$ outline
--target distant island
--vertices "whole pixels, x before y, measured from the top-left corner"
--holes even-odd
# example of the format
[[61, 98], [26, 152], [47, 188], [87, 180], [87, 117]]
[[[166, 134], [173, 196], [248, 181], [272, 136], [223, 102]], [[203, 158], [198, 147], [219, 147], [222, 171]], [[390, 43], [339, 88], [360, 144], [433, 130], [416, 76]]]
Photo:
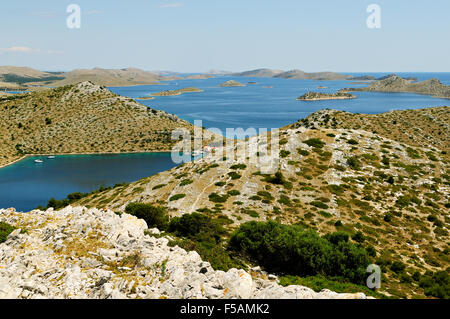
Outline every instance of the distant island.
[[166, 90], [161, 92], [153, 93], [152, 96], [175, 96], [180, 95], [184, 93], [205, 92], [203, 90], [193, 87], [189, 87], [187, 88], [176, 90]]
[[150, 96], [146, 96], [142, 97], [136, 98], [136, 100], [151, 100], [155, 99], [154, 97]]
[[281, 78], [288, 79], [298, 79], [321, 80], [349, 80], [353, 79], [353, 76], [332, 72], [326, 72], [308, 73], [301, 70], [293, 70], [287, 71], [268, 69], [258, 69], [254, 70], [237, 73], [233, 73], [232, 76], [253, 77]]
[[356, 99], [356, 96], [348, 93], [343, 92], [331, 93], [330, 93], [309, 92], [305, 94], [296, 99], [298, 100], [307, 101], [328, 100], [352, 99]]
[[342, 92], [353, 92], [357, 91], [376, 92], [408, 92], [422, 94], [431, 95], [435, 97], [444, 98], [450, 99], [450, 86], [442, 84], [439, 80], [435, 78], [416, 83], [412, 83], [412, 80], [408, 80], [400, 77], [397, 75], [393, 74], [388, 77], [378, 80], [372, 83], [368, 86], [363, 88], [346, 88], [339, 91]]
[[230, 80], [225, 82], [220, 85], [222, 87], [241, 87], [245, 86], [245, 85], [239, 82], [232, 80]]
[[215, 76], [207, 74], [198, 74], [194, 75], [190, 75], [185, 77], [185, 79], [206, 79], [215, 78]]
[[165, 76], [152, 72], [144, 71], [136, 68], [114, 69], [104, 69], [100, 68], [88, 69], [78, 69], [67, 72], [45, 72], [26, 67], [4, 66], [0, 66], [0, 89], [21, 90], [29, 90], [41, 87], [59, 87], [67, 85], [73, 85], [82, 82], [89, 81], [97, 85], [104, 86], [122, 86], [145, 85], [162, 85], [161, 81], [165, 81], [180, 80], [185, 78], [177, 76]]

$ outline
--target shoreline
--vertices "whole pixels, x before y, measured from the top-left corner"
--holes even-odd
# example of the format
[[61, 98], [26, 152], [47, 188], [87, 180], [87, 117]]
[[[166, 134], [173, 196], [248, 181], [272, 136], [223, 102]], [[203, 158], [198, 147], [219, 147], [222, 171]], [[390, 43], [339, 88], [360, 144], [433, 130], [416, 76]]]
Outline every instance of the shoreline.
[[95, 152], [73, 153], [67, 153], [39, 154], [29, 154], [25, 155], [20, 158], [8, 163], [1, 165], [0, 164], [0, 169], [10, 166], [19, 162], [29, 157], [50, 156], [54, 156], [75, 155], [108, 155], [133, 154], [154, 153], [170, 153], [173, 151], [169, 150], [160, 150], [156, 151], [143, 151], [121, 152]]

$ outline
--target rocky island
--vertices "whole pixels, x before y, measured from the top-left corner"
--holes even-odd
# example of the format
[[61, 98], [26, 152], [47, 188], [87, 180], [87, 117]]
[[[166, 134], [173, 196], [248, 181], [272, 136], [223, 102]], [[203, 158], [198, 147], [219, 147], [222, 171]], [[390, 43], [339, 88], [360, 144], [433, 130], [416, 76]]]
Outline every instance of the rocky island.
[[221, 84], [220, 87], [244, 87], [245, 85], [241, 83], [234, 80], [231, 80], [227, 81]]
[[372, 92], [408, 92], [422, 94], [431, 95], [435, 97], [444, 98], [450, 99], [450, 86], [442, 84], [439, 80], [434, 78], [420, 82], [415, 83], [411, 80], [404, 79], [394, 74], [388, 77], [375, 81], [368, 86], [364, 88], [347, 88], [340, 90], [343, 92], [353, 92], [357, 91]]
[[298, 100], [305, 101], [331, 100], [352, 99], [354, 99], [357, 97], [355, 95], [343, 92], [331, 93], [330, 93], [309, 92], [305, 94], [296, 99]]
[[184, 93], [191, 93], [200, 92], [204, 92], [204, 91], [198, 88], [193, 87], [189, 87], [187, 88], [176, 90], [167, 90], [160, 92], [151, 94], [153, 95], [151, 96], [175, 96], [180, 95]]

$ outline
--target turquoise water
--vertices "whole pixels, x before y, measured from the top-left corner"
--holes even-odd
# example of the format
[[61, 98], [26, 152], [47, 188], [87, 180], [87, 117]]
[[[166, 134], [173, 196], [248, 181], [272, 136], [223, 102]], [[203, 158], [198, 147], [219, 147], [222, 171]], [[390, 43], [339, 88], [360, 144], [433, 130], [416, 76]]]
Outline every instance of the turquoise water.
[[[181, 80], [168, 82], [167, 85], [110, 88], [114, 93], [134, 98], [169, 89], [177, 89], [193, 86], [203, 89], [204, 93], [187, 93], [179, 96], [167, 97], [157, 97], [153, 100], [144, 100], [139, 102], [151, 107], [175, 114], [188, 121], [201, 120], [206, 128], [217, 127], [225, 133], [225, 128], [277, 128], [294, 122], [320, 109], [331, 108], [361, 113], [378, 113], [396, 109], [405, 109], [449, 105], [450, 100], [433, 98], [428, 96], [406, 93], [378, 93], [356, 92], [358, 99], [348, 100], [315, 101], [309, 102], [296, 100], [297, 97], [309, 91], [334, 92], [342, 88], [364, 86], [350, 83], [352, 81], [321, 81], [231, 77], [222, 77], [204, 80]], [[33, 161], [38, 158], [28, 158], [13, 165], [0, 169], [0, 207], [15, 207], [19, 210], [26, 211], [46, 204], [51, 197], [61, 199], [72, 192], [89, 192], [102, 186], [110, 186], [117, 183], [134, 181], [174, 167], [169, 154], [161, 153], [143, 154], [97, 155], [80, 155], [58, 156], [54, 159], [43, 157], [44, 163], [38, 164]], [[402, 76], [414, 76], [422, 80], [436, 77], [446, 84], [450, 84], [450, 73], [398, 73]], [[218, 85], [230, 79], [234, 79], [242, 83], [253, 81], [258, 83], [244, 87], [223, 88]], [[380, 73], [373, 74], [363, 73], [379, 77], [385, 75]], [[318, 85], [327, 87], [327, 89], [317, 89]], [[264, 88], [270, 85], [274, 88]]]
[[[266, 78], [221, 77], [205, 80], [181, 80], [168, 82], [163, 86], [159, 85], [109, 88], [115, 93], [133, 98], [137, 98], [164, 90], [171, 90], [194, 86], [204, 90], [204, 93], [187, 93], [179, 96], [157, 97], [152, 100], [138, 100], [142, 104], [174, 114], [192, 123], [196, 120], [201, 120], [206, 128], [217, 127], [225, 134], [226, 128], [278, 128], [294, 122], [320, 109], [329, 108], [359, 113], [379, 113], [392, 110], [420, 108], [449, 105], [450, 100], [409, 93], [386, 93], [354, 92], [358, 99], [348, 100], [308, 101], [297, 101], [296, 98], [309, 91], [333, 92], [346, 87], [363, 87], [368, 84], [355, 84], [350, 81], [328, 81], [294, 80]], [[416, 76], [421, 80], [437, 77], [444, 83], [450, 84], [450, 73], [399, 73], [403, 76]], [[254, 81], [258, 84], [241, 87], [221, 88], [220, 84], [231, 79], [245, 84]], [[372, 74], [377, 77], [386, 75], [382, 73]], [[317, 86], [326, 86], [326, 89], [318, 89]], [[264, 88], [268, 86], [273, 86], [273, 88]]]
[[[53, 160], [46, 157], [30, 157], [7, 167], [0, 169], [0, 208], [13, 207], [20, 211], [29, 211], [40, 205], [45, 206], [51, 197], [59, 199], [65, 198], [67, 194], [75, 192], [90, 192], [102, 186], [109, 186], [123, 182], [131, 182], [172, 168], [176, 165], [171, 161], [171, 153], [140, 153], [135, 154], [89, 155], [72, 155], [56, 156]], [[44, 163], [34, 163], [35, 159], [42, 159]]]

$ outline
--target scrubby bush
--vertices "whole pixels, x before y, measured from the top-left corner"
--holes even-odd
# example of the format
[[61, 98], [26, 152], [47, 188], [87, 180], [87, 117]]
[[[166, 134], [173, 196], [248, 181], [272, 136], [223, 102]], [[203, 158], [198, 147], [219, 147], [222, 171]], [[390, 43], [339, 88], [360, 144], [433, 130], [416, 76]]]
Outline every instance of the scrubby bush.
[[425, 295], [429, 296], [433, 296], [438, 298], [449, 299], [450, 297], [450, 276], [447, 268], [447, 271], [439, 271], [432, 273], [428, 271], [423, 275], [420, 279], [419, 285], [424, 289]]
[[0, 222], [0, 244], [6, 241], [8, 236], [11, 232], [15, 230], [15, 228], [9, 224], [2, 222]]
[[183, 194], [178, 194], [171, 196], [169, 199], [169, 201], [175, 201], [179, 199], [183, 198], [187, 195]]
[[177, 245], [189, 251], [195, 251], [201, 256], [203, 260], [208, 261], [214, 269], [227, 271], [231, 268], [236, 267], [240, 268], [243, 266], [234, 260], [224, 248], [222, 244], [222, 237], [227, 234], [226, 230], [222, 227], [223, 223], [229, 223], [224, 218], [216, 219], [197, 213], [186, 214], [181, 217], [174, 217], [169, 224], [168, 231], [180, 238], [170, 244]]
[[316, 138], [312, 138], [305, 141], [303, 142], [309, 146], [316, 148], [322, 148], [324, 147], [326, 143], [321, 140], [322, 139]]
[[135, 216], [146, 221], [148, 227], [156, 227], [161, 230], [166, 230], [169, 222], [169, 218], [165, 210], [161, 207], [157, 207], [150, 204], [138, 203], [131, 203], [126, 206], [125, 211], [127, 213]]
[[269, 271], [302, 276], [320, 275], [331, 276], [342, 276], [355, 283], [364, 283], [366, 268], [370, 262], [368, 253], [362, 246], [351, 243], [345, 235], [339, 234], [321, 237], [314, 230], [308, 230], [296, 225], [283, 225], [270, 221], [268, 222], [250, 222], [242, 224], [233, 234], [229, 243], [229, 249], [257, 262]]

